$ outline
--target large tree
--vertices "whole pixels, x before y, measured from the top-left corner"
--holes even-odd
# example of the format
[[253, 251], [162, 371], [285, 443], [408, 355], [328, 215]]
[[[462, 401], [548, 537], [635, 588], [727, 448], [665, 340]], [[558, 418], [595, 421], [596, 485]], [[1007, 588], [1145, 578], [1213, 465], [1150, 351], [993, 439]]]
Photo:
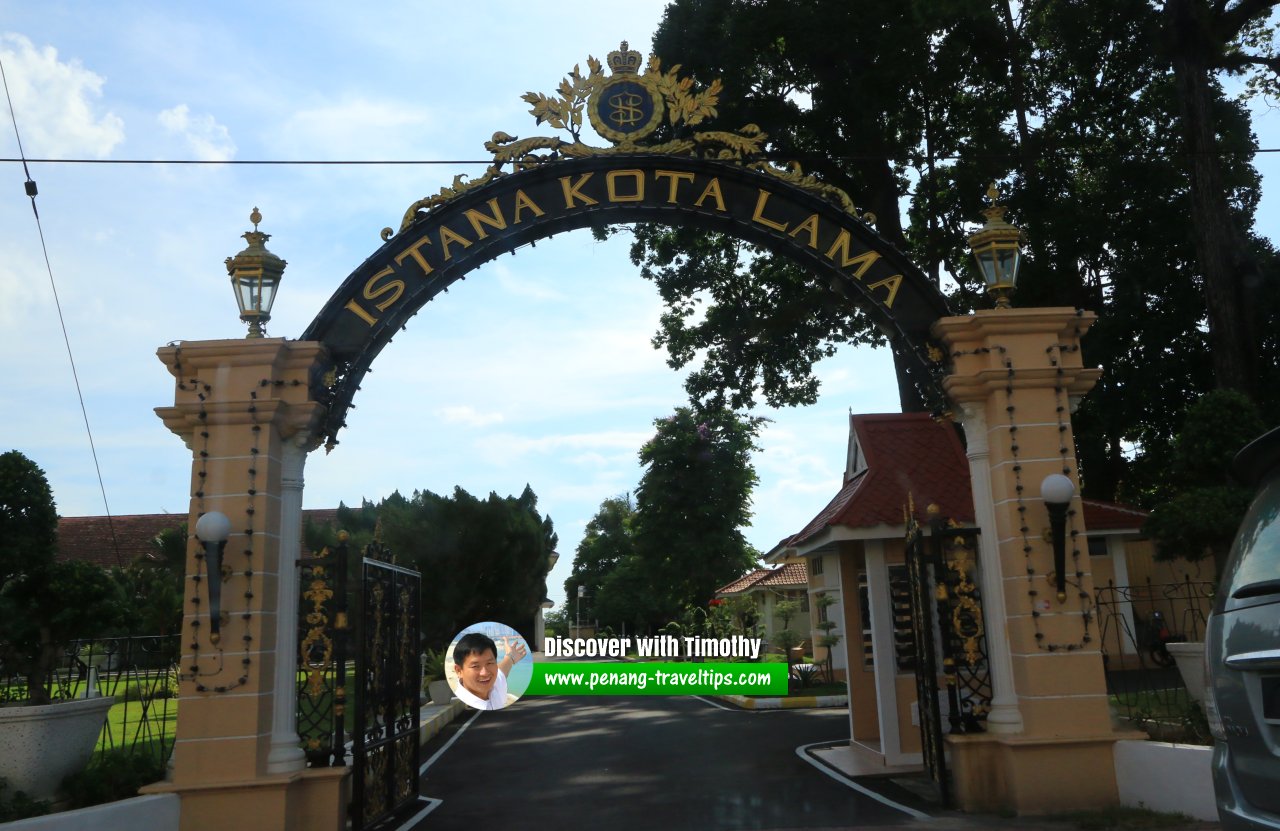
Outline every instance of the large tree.
[[680, 617], [687, 607], [704, 608], [717, 587], [741, 575], [755, 563], [758, 554], [747, 542], [742, 531], [750, 522], [752, 491], [757, 479], [750, 457], [762, 419], [740, 415], [727, 409], [697, 409], [685, 407], [655, 422], [655, 436], [638, 451], [644, 471], [633, 502], [630, 494], [606, 499], [589, 522], [576, 552], [572, 572], [565, 585], [569, 621], [578, 615], [578, 586], [583, 587], [582, 619], [611, 629], [654, 632]]
[[428, 648], [443, 648], [464, 626], [483, 621], [498, 621], [532, 637], [534, 618], [546, 595], [545, 579], [557, 540], [551, 520], [538, 514], [536, 496], [528, 485], [519, 497], [491, 495], [482, 500], [459, 487], [449, 497], [421, 490], [406, 498], [397, 491], [377, 504], [364, 500], [360, 509], [339, 508], [337, 526], [351, 533], [354, 552], [378, 534], [398, 563], [414, 567], [422, 573], [422, 636]]
[[51, 699], [49, 679], [72, 639], [114, 634], [124, 620], [127, 606], [118, 582], [104, 569], [84, 561], [56, 561], [57, 512], [52, 492], [41, 468], [17, 450], [0, 454], [0, 664], [11, 674], [25, 678], [30, 704], [48, 704]]
[[1265, 277], [1249, 239], [1249, 215], [1242, 218], [1240, 208], [1231, 204], [1228, 166], [1241, 149], [1222, 139], [1218, 130], [1222, 97], [1217, 75], [1225, 71], [1239, 73], [1258, 67], [1270, 76], [1261, 78], [1261, 85], [1274, 93], [1280, 69], [1280, 58], [1272, 50], [1270, 12], [1278, 4], [1273, 0], [1165, 0], [1164, 9], [1167, 56], [1174, 73], [1185, 162], [1191, 175], [1187, 208], [1196, 216], [1194, 241], [1203, 284], [1216, 381], [1219, 387], [1241, 390], [1253, 397], [1259, 389], [1260, 301]]
[[[576, 550], [571, 572], [564, 585], [567, 602], [568, 620], [575, 623], [581, 620], [602, 622], [618, 629], [627, 616], [617, 617], [619, 600], [640, 598], [617, 598], [604, 591], [606, 581], [620, 565], [635, 557], [633, 530], [635, 508], [629, 494], [606, 498], [585, 528], [583, 537]], [[583, 593], [579, 599], [579, 586]]]
[[[1003, 181], [1012, 217], [1031, 240], [1015, 305], [1069, 305], [1098, 312], [1101, 319], [1086, 340], [1086, 362], [1106, 370], [1097, 390], [1087, 397], [1075, 424], [1086, 491], [1097, 498], [1149, 499], [1155, 483], [1132, 455], [1167, 458], [1186, 403], [1216, 385], [1241, 386], [1224, 366], [1240, 343], [1251, 343], [1256, 395], [1277, 397], [1277, 265], [1271, 247], [1250, 235], [1259, 192], [1248, 112], [1212, 79], [1198, 90], [1209, 102], [1203, 113], [1214, 143], [1209, 151], [1187, 151], [1186, 90], [1170, 47], [1170, 11], [1146, 0], [894, 1], [676, 0], [654, 38], [654, 49], [667, 64], [680, 63], [702, 83], [721, 76], [726, 84], [718, 125], [760, 124], [777, 157], [802, 159], [808, 171], [849, 191], [859, 205], [877, 212], [879, 234], [908, 252], [949, 294], [958, 314], [985, 303], [965, 246], [986, 182]], [[846, 304], [791, 266], [726, 238], [680, 229], [638, 228], [632, 256], [668, 304], [655, 342], [667, 348], [673, 366], [692, 367], [687, 386], [695, 403], [750, 407], [758, 395], [774, 405], [810, 403], [819, 393], [811, 366], [844, 343], [876, 342], [880, 335]], [[1256, 22], [1271, 3], [1182, 1], [1207, 8], [1220, 49], [1209, 72], [1246, 64], [1240, 44], [1250, 39], [1266, 48]], [[1253, 261], [1232, 275], [1234, 315], [1252, 314], [1264, 325], [1219, 326], [1212, 306], [1221, 281], [1203, 262], [1205, 226], [1228, 221], [1241, 230], [1232, 243], [1238, 262]], [[1197, 210], [1197, 167], [1212, 158], [1225, 213]], [[1263, 287], [1247, 296], [1242, 284]]]
[[757, 477], [750, 460], [761, 419], [742, 417], [732, 411], [678, 408], [673, 415], [656, 421], [656, 435], [640, 449], [640, 459], [645, 469], [636, 492], [635, 545], [638, 563], [644, 568], [636, 571], [650, 582], [659, 601], [657, 626], [670, 620], [686, 605], [705, 606], [714, 596], [715, 589], [750, 569], [759, 555], [742, 534], [751, 517], [751, 496]]

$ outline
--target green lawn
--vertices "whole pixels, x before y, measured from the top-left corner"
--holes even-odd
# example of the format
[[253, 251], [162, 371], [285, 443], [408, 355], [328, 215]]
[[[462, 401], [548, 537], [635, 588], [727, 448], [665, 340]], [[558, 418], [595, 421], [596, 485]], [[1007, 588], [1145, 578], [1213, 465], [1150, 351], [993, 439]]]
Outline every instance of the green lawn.
[[1145, 718], [1160, 721], [1181, 719], [1192, 705], [1186, 692], [1182, 687], [1162, 690], [1136, 690], [1131, 692], [1109, 695], [1109, 701], [1121, 715], [1141, 715]]
[[139, 752], [145, 751], [166, 757], [176, 734], [177, 699], [156, 699], [150, 702], [136, 701], [118, 701], [108, 712], [106, 722], [97, 744], [96, 753], [115, 748], [134, 748]]

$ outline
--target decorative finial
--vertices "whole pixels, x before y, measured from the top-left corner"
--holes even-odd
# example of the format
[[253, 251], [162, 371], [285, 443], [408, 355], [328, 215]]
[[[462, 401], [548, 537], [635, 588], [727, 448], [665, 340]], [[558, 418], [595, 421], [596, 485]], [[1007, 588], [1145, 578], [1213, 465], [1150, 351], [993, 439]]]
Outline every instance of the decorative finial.
[[989, 200], [992, 202], [993, 206], [999, 201], [999, 192], [994, 181], [988, 188], [986, 194]]
[[254, 227], [254, 231], [257, 231], [259, 223], [262, 221], [262, 216], [259, 211], [259, 210], [255, 205], [250, 216], [250, 220]]

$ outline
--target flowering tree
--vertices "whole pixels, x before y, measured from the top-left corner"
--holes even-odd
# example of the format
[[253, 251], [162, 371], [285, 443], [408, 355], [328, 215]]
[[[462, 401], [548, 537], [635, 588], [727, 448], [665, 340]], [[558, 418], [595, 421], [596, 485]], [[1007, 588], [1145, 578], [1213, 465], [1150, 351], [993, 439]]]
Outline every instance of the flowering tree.
[[712, 597], [717, 587], [737, 577], [753, 566], [758, 554], [746, 540], [742, 529], [750, 522], [751, 493], [757, 479], [750, 457], [762, 418], [744, 418], [729, 410], [697, 410], [681, 407], [670, 417], [656, 420], [656, 434], [639, 452], [645, 471], [635, 494], [634, 549], [656, 593], [658, 622], [675, 618], [686, 604], [701, 607]]

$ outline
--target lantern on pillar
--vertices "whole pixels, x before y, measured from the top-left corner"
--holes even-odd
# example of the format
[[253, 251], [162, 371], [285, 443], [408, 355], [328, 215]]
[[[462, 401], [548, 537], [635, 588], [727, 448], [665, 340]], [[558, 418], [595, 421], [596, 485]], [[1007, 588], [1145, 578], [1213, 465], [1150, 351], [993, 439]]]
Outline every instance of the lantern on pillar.
[[1065, 554], [1066, 536], [1065, 527], [1068, 508], [1075, 491], [1074, 484], [1066, 475], [1055, 473], [1045, 477], [1041, 485], [1041, 492], [1050, 520], [1050, 527], [1046, 532], [1046, 538], [1052, 543], [1054, 558], [1054, 580], [1058, 602], [1064, 602], [1066, 598], [1065, 567]]
[[1010, 308], [1009, 298], [1016, 286], [1022, 251], [1022, 231], [1004, 220], [1007, 208], [999, 203], [999, 193], [994, 184], [986, 191], [992, 205], [983, 211], [988, 220], [981, 229], [968, 238], [968, 243], [982, 274], [987, 292], [992, 298], [997, 308]]
[[207, 569], [206, 581], [210, 610], [210, 641], [216, 646], [220, 641], [222, 564], [222, 556], [231, 531], [231, 522], [226, 515], [218, 511], [211, 511], [200, 516], [195, 527], [195, 536], [203, 545]]
[[258, 338], [266, 336], [264, 324], [270, 319], [271, 308], [287, 262], [266, 249], [264, 244], [271, 236], [256, 229], [263, 218], [256, 207], [249, 217], [255, 228], [242, 236], [250, 243], [243, 251], [225, 261], [239, 308], [241, 319], [250, 327], [246, 338]]

